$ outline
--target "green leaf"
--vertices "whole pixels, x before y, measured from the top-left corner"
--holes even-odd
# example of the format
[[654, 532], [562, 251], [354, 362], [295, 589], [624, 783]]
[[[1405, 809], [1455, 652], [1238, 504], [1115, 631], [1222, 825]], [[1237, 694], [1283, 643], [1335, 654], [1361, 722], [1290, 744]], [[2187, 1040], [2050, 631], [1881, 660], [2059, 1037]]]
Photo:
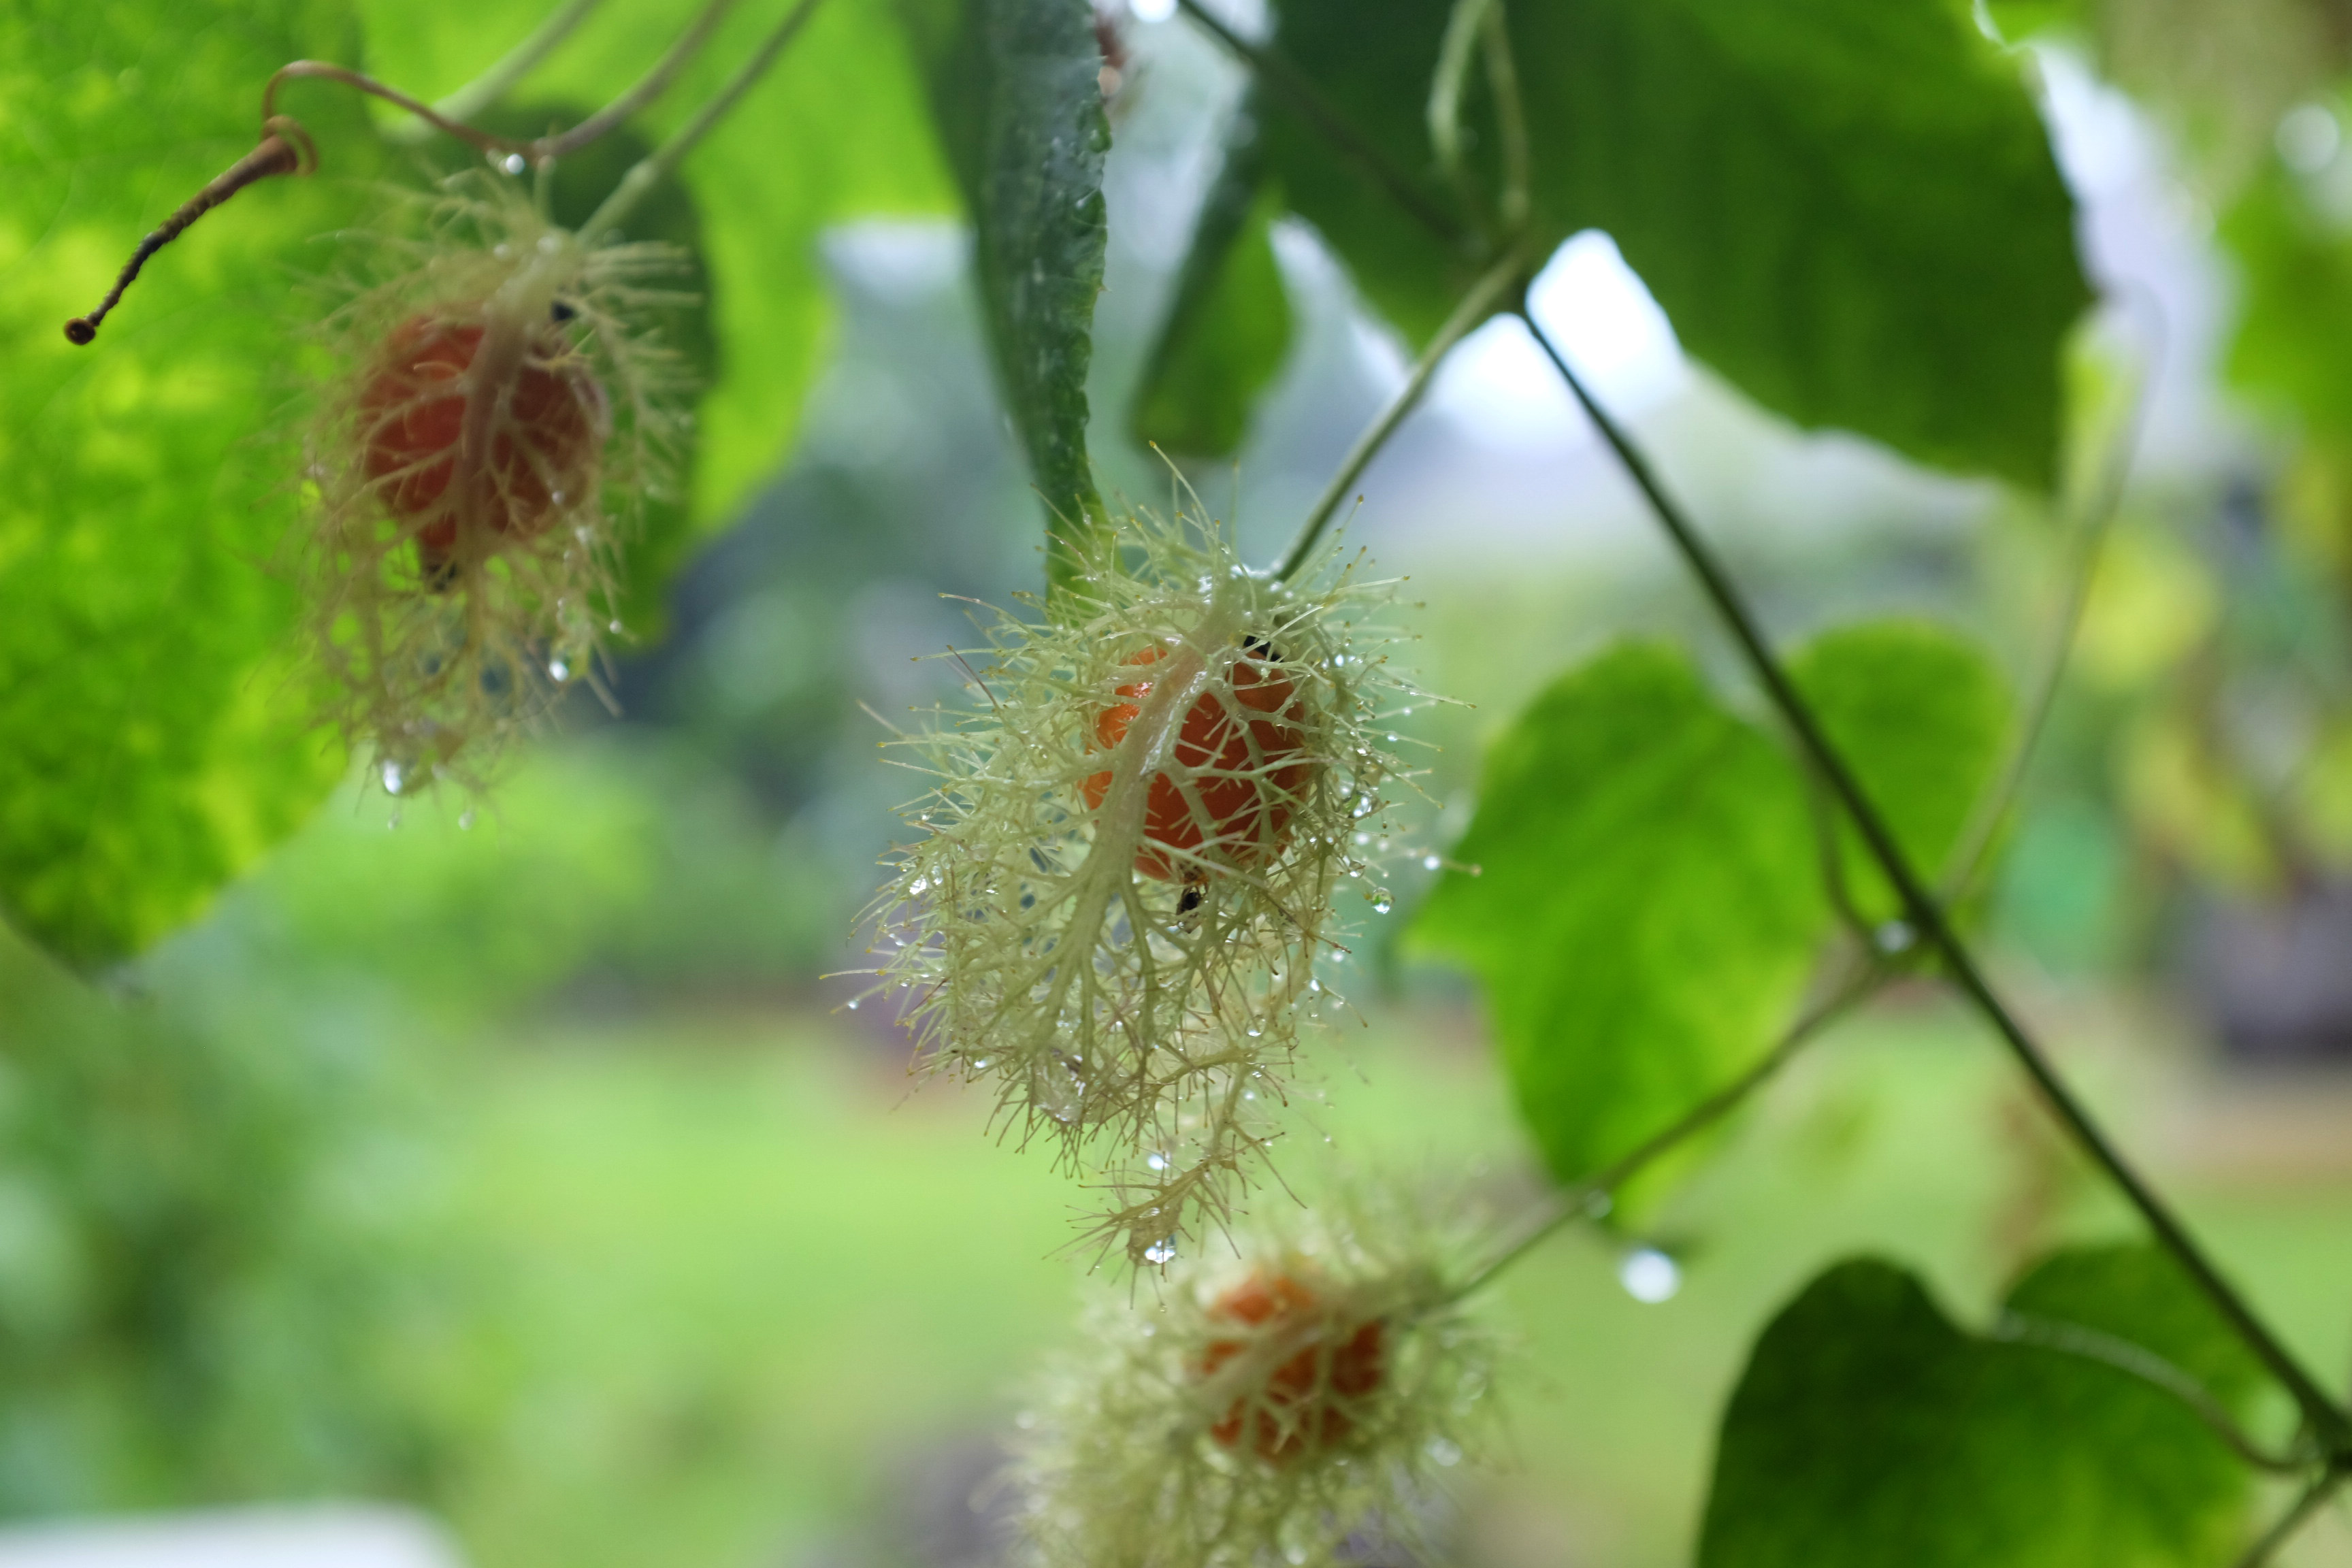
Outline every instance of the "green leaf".
[[[1697, 1559], [1701, 1568], [2073, 1568], [2093, 1563], [2125, 1568], [2207, 1568], [2228, 1560], [2241, 1529], [2248, 1473], [2229, 1448], [2175, 1397], [2093, 1355], [1962, 1332], [1943, 1316], [1914, 1277], [1883, 1261], [1843, 1262], [1817, 1278], [1763, 1332], [1725, 1415]], [[2135, 1345], [2199, 1379], [2224, 1406], [2242, 1405], [2257, 1377], [2244, 1351], [2166, 1258], [2137, 1246], [2063, 1253], [2037, 1267], [2010, 1298], [2030, 1333], [2105, 1350]]]
[[1658, 1131], [1759, 1058], [1790, 1017], [1826, 921], [1811, 826], [1794, 767], [1769, 738], [1719, 707], [1683, 653], [1662, 644], [1631, 644], [1611, 651], [1553, 683], [1496, 743], [1487, 759], [1477, 816], [1454, 856], [1479, 872], [1447, 871], [1415, 921], [1418, 945], [1461, 961], [1480, 976], [1517, 1104], [1550, 1168], [1564, 1182], [1582, 1178]]
[[[1916, 869], [1932, 880], [1939, 874], [1998, 764], [2010, 721], [2011, 704], [2004, 680], [1978, 646], [1956, 632], [1924, 620], [1883, 620], [1840, 627], [1820, 636], [1790, 657], [1790, 675]], [[1862, 912], [1879, 920], [1897, 913], [1900, 901], [1851, 828], [1844, 833], [1847, 885]]]
[[[1684, 346], [1764, 405], [1802, 425], [1852, 428], [1927, 462], [2045, 487], [2053, 479], [2060, 432], [2060, 342], [2090, 297], [2074, 253], [2072, 206], [2017, 64], [1979, 36], [1950, 0], [1831, 0], [1799, 7], [1762, 7], [1729, 0], [1516, 0], [1507, 8], [1530, 139], [1535, 237], [1547, 247], [1584, 228], [1606, 229], [1669, 315]], [[1282, 8], [1281, 47], [1404, 179], [1440, 190], [1424, 114], [1448, 0], [1289, 0]], [[1268, 137], [1277, 175], [1380, 309], [1411, 337], [1425, 339], [1466, 281], [1476, 250], [1406, 219], [1375, 183], [1294, 112], [1276, 116]], [[1475, 189], [1495, 190], [1493, 108], [1474, 80], [1467, 112]]]
[[1048, 512], [1052, 575], [1058, 581], [1075, 564], [1062, 541], [1103, 512], [1085, 444], [1093, 315], [1103, 276], [1107, 231], [1101, 182], [1110, 136], [1099, 84], [1102, 58], [1087, 0], [901, 0], [901, 8], [925, 68], [941, 145], [965, 198], [974, 227], [974, 265], [1001, 386]]
[[[1275, 46], [1308, 78], [1329, 110], [1356, 132], [1404, 186], [1425, 218], [1411, 217], [1394, 194], [1359, 160], [1341, 151], [1279, 91], [1271, 92], [1263, 132], [1268, 163], [1286, 199], [1347, 265], [1356, 285], [1376, 310], [1417, 345], [1433, 335], [1481, 269], [1469, 209], [1439, 176], [1428, 140], [1425, 108], [1451, 0], [1288, 0], [1276, 6]], [[1472, 114], [1485, 100], [1473, 94]]]
[[[273, 179], [239, 195], [152, 261], [92, 347], [69, 347], [60, 324], [94, 306], [141, 236], [254, 145], [259, 92], [269, 73], [289, 58], [347, 54], [353, 40], [348, 10], [325, 0], [101, 7], [44, 0], [0, 13], [0, 902], [23, 931], [68, 960], [89, 964], [131, 952], [201, 910], [217, 887], [307, 816], [343, 771], [339, 748], [312, 731], [305, 692], [286, 664], [293, 590], [271, 567], [294, 521], [302, 452], [284, 416], [307, 314], [289, 276], [321, 262], [310, 237], [346, 225], [357, 211], [352, 178], [375, 172], [364, 152], [314, 180]], [[370, 142], [362, 121], [331, 102], [307, 113], [320, 142]]]
[[1282, 364], [1291, 341], [1291, 318], [1281, 272], [1271, 242], [1271, 226], [1283, 204], [1266, 180], [1255, 91], [1246, 94], [1225, 135], [1224, 161], [1195, 225], [1192, 245], [1139, 385], [1131, 426], [1137, 439], [1182, 455], [1226, 457], [1240, 446], [1253, 405]]

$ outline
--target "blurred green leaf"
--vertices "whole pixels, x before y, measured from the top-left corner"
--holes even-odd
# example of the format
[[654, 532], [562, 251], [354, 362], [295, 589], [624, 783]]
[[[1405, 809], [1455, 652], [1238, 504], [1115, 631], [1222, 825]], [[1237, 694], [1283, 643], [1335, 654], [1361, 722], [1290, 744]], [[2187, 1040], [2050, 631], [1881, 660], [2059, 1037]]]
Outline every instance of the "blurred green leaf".
[[[2074, 254], [2072, 205], [2016, 63], [1979, 36], [1949, 0], [1832, 0], [1791, 10], [1705, 0], [1520, 0], [1507, 8], [1531, 144], [1535, 237], [1547, 247], [1584, 228], [1606, 229], [1670, 317], [1685, 346], [1767, 406], [1802, 424], [1854, 429], [1927, 462], [2046, 488], [2054, 476], [2059, 430], [2061, 341], [2090, 298]], [[1277, 40], [1333, 106], [1444, 214], [1463, 210], [1441, 185], [1424, 124], [1431, 77], [1450, 6], [1443, 0], [1387, 0], [1374, 18], [1360, 0], [1288, 0]], [[1374, 183], [1293, 112], [1276, 115], [1267, 140], [1284, 189], [1352, 269], [1369, 299], [1410, 337], [1426, 338], [1465, 283], [1475, 246], [1405, 219]], [[1475, 79], [1465, 110], [1475, 188], [1495, 190], [1493, 109]]]
[[433, 1189], [406, 1079], [384, 1047], [414, 1038], [377, 1027], [350, 992], [298, 1000], [281, 973], [256, 974], [233, 951], [174, 955], [142, 967], [144, 980], [165, 975], [171, 997], [112, 998], [0, 934], [0, 1517], [95, 1513], [258, 1498], [426, 1495], [455, 1457], [431, 1385], [457, 1274], [447, 1241], [430, 1236]]
[[2228, 358], [2229, 378], [2264, 405], [2339, 443], [2352, 443], [2352, 364], [2341, 349], [2352, 337], [2352, 245], [2334, 220], [2319, 213], [2294, 179], [2280, 170], [2257, 182], [2231, 209], [2221, 227], [2221, 237], [2239, 261], [2242, 282], [2238, 331]]
[[[2205, 1568], [2228, 1560], [2241, 1529], [2248, 1471], [2219, 1437], [2174, 1397], [2092, 1355], [1964, 1333], [1946, 1319], [1913, 1276], [1885, 1262], [1843, 1262], [1817, 1278], [1764, 1331], [1726, 1412], [1697, 1558], [1701, 1568], [2072, 1568], [2094, 1563], [2129, 1568]], [[2113, 1348], [2124, 1341], [2197, 1378], [2226, 1406], [2242, 1406], [2257, 1376], [2244, 1352], [2169, 1261], [2143, 1247], [2061, 1252], [2032, 1271], [2009, 1300], [2032, 1333]]]
[[1057, 541], [1102, 514], [1085, 441], [1094, 310], [1102, 282], [1107, 234], [1101, 181], [1110, 138], [1098, 79], [1103, 62], [1087, 0], [900, 0], [925, 69], [940, 143], [965, 198], [974, 228], [974, 266], [1001, 387], [1050, 517], [1051, 574], [1057, 581], [1074, 563]]
[[[1790, 659], [1790, 674], [1916, 870], [1932, 879], [1940, 873], [2000, 760], [2011, 707], [2003, 679], [1979, 647], [1956, 632], [1922, 620], [1884, 620], [1836, 628], [1813, 639]], [[1862, 913], [1879, 920], [1898, 913], [1899, 901], [1851, 827], [1843, 835], [1847, 885]]]
[[1417, 919], [1412, 938], [1422, 948], [1462, 961], [1481, 978], [1517, 1104], [1554, 1174], [1572, 1182], [1629, 1151], [1758, 1058], [1790, 1017], [1826, 921], [1812, 828], [1794, 767], [1770, 740], [1719, 706], [1683, 652], [1662, 644], [1628, 644], [1555, 681], [1488, 752], [1477, 816], [1454, 856], [1479, 872], [1447, 871]]
[[288, 277], [320, 263], [310, 238], [351, 221], [371, 139], [349, 104], [323, 103], [310, 125], [323, 143], [360, 142], [362, 151], [316, 180], [272, 180], [246, 192], [152, 262], [92, 347], [69, 347], [60, 325], [95, 305], [142, 234], [255, 145], [257, 98], [268, 73], [291, 58], [350, 54], [354, 37], [347, 7], [323, 0], [97, 7], [43, 0], [0, 12], [0, 344], [8, 367], [0, 394], [0, 902], [22, 930], [69, 960], [89, 964], [131, 952], [200, 910], [218, 886], [304, 818], [343, 772], [339, 748], [312, 731], [306, 695], [284, 659], [295, 594], [271, 564], [294, 521], [303, 456], [286, 413], [307, 322]]
[[1271, 243], [1271, 226], [1282, 205], [1278, 194], [1266, 183], [1255, 90], [1246, 94], [1224, 136], [1224, 160], [1195, 225], [1193, 238], [1137, 391], [1132, 426], [1136, 439], [1186, 456], [1225, 457], [1240, 446], [1252, 408], [1287, 355], [1292, 321], [1281, 271]]

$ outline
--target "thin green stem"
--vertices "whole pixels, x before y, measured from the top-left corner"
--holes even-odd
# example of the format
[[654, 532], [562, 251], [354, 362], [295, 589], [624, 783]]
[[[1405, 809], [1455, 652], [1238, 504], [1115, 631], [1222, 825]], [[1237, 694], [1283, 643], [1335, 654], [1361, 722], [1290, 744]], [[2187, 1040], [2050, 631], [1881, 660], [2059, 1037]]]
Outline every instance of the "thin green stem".
[[1244, 63], [1283, 100], [1412, 217], [1443, 239], [1457, 242], [1465, 237], [1462, 223], [1431, 199], [1420, 182], [1396, 165], [1382, 151], [1334, 110], [1309, 79], [1276, 49], [1250, 42], [1195, 0], [1177, 0], [1181, 9]]
[[2072, 533], [2063, 570], [2063, 586], [2058, 614], [2050, 628], [2026, 704], [1990, 787], [1979, 797], [1960, 834], [1947, 866], [1939, 896], [1948, 908], [1969, 893], [2000, 824], [2020, 790], [2056, 700], [2078, 635], [2097, 563], [2132, 469], [2149, 401], [2144, 387], [2102, 465], [2096, 486]]
[[1819, 1033], [1882, 984], [1889, 971], [1864, 956], [1849, 960], [1846, 973], [1784, 1033], [1774, 1047], [1738, 1078], [1699, 1102], [1679, 1119], [1592, 1176], [1546, 1203], [1508, 1241], [1445, 1295], [1446, 1301], [1460, 1300], [1482, 1289], [1564, 1228], [1579, 1220], [1605, 1215], [1610, 1195], [1664, 1154], [1721, 1121], [1777, 1074]]
[[1460, 188], [1463, 183], [1461, 100], [1473, 50], [1480, 37], [1486, 15], [1497, 0], [1454, 0], [1442, 40], [1425, 112], [1428, 132], [1439, 167]]
[[800, 0], [723, 88], [689, 121], [657, 150], [633, 166], [581, 229], [582, 238], [593, 241], [600, 235], [619, 228], [648, 192], [670, 173], [724, 118], [769, 69], [813, 15], [823, 0]]
[[2299, 1531], [2347, 1479], [2347, 1472], [2340, 1467], [2329, 1468], [2313, 1480], [2288, 1509], [2237, 1561], [2235, 1568], [2261, 1568]]
[[2217, 1397], [2188, 1372], [2137, 1342], [2077, 1323], [2006, 1311], [1993, 1324], [1990, 1337], [2007, 1342], [2032, 1346], [2095, 1362], [2133, 1377], [2176, 1400], [2202, 1422], [2250, 1467], [2275, 1474], [2300, 1475], [2311, 1469], [2316, 1457], [2307, 1451], [2273, 1454], [2254, 1440]]
[[1499, 260], [1474, 284], [1421, 354], [1404, 384], [1349, 450], [1271, 575], [1276, 580], [1286, 579], [1305, 564], [1362, 472], [1411, 411], [1417, 405], [1444, 359], [1462, 338], [1494, 313], [1506, 296], [1523, 280], [1525, 257], [1515, 248]]
[[[436, 114], [451, 121], [466, 121], [493, 105], [559, 47], [604, 0], [571, 0], [543, 20], [540, 26], [478, 77], [433, 104]], [[384, 132], [391, 141], [407, 145], [424, 142], [435, 129], [428, 121], [413, 118], [396, 122]]]
[[562, 157], [596, 141], [659, 97], [706, 44], [738, 0], [710, 0], [657, 62], [627, 91], [570, 131], [543, 140], [533, 156], [540, 161]]
[[1782, 721], [1834, 792], [1903, 902], [1907, 920], [1941, 957], [1948, 976], [2004, 1041], [2080, 1148], [2123, 1192], [2156, 1236], [2242, 1338], [2285, 1387], [2331, 1455], [2352, 1455], [2352, 1423], [2225, 1279], [2157, 1193], [2134, 1169], [2065, 1085], [2044, 1053], [1990, 984], [1812, 711], [1795, 688], [1736, 585], [1711, 547], [1664, 489], [1646, 459], [1598, 402], [1524, 306], [1518, 310], [1534, 338], [1657, 516], [1712, 603]]
[[1498, 208], [1504, 233], [1517, 237], [1529, 219], [1531, 198], [1531, 146], [1515, 62], [1510, 47], [1504, 0], [1493, 0], [1483, 17], [1485, 53], [1490, 85], [1495, 93], [1504, 165], [1504, 180]]
[[[331, 81], [390, 103], [414, 116], [417, 121], [484, 152], [511, 154], [541, 163], [568, 154], [594, 142], [659, 96], [706, 43], [720, 21], [739, 0], [711, 0], [657, 63], [626, 92], [568, 132], [530, 139], [509, 137], [481, 130], [362, 73], [328, 61], [297, 60], [280, 68], [267, 82], [262, 100], [265, 121], [274, 116], [277, 92], [287, 79], [316, 79]], [[787, 37], [797, 25], [797, 10], [782, 29]]]

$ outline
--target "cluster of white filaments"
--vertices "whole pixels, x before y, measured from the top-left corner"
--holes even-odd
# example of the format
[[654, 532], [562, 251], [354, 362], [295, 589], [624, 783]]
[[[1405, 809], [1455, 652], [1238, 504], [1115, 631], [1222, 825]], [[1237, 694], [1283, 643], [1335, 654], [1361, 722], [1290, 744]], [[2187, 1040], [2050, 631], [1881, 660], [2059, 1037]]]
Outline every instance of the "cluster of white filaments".
[[1425, 1224], [1408, 1207], [1341, 1205], [1340, 1219], [1181, 1261], [1150, 1304], [1100, 1303], [1085, 1327], [1084, 1346], [1051, 1370], [1035, 1408], [1023, 1416], [1019, 1444], [1020, 1521], [1033, 1561], [1046, 1568], [1247, 1568], [1275, 1561], [1302, 1568], [1365, 1559], [1366, 1548], [1389, 1547], [1417, 1562], [1443, 1475], [1475, 1443], [1496, 1357], [1493, 1338], [1459, 1306]]
[[681, 298], [659, 286], [680, 267], [676, 251], [650, 244], [591, 245], [546, 221], [512, 181], [469, 174], [423, 204], [422, 238], [384, 242], [387, 277], [358, 291], [328, 322], [341, 377], [323, 398], [309, 456], [317, 508], [304, 544], [317, 645], [339, 690], [344, 732], [391, 793], [413, 792], [446, 777], [474, 783], [503, 742], [537, 719], [570, 684], [593, 677], [602, 637], [613, 630], [615, 554], [646, 498], [660, 493], [673, 464], [682, 387], [676, 359], [631, 326]]
[[1213, 523], [1130, 516], [1087, 548], [1082, 574], [1036, 622], [1000, 616], [961, 706], [908, 742], [937, 784], [908, 815], [923, 836], [898, 855], [877, 909], [885, 962], [877, 990], [901, 1008], [925, 1068], [997, 1087], [1004, 1125], [1024, 1142], [1041, 1136], [1104, 1198], [1089, 1225], [1139, 1264], [1166, 1264], [1181, 1242], [1224, 1225], [1258, 1180], [1292, 1073], [1301, 1017], [1339, 1005], [1317, 967], [1340, 956], [1342, 894], [1385, 910], [1383, 784], [1398, 776], [1386, 710], [1411, 700], [1360, 617], [1390, 601], [1394, 584], [1364, 581], [1361, 557], [1287, 584], [1245, 569]]

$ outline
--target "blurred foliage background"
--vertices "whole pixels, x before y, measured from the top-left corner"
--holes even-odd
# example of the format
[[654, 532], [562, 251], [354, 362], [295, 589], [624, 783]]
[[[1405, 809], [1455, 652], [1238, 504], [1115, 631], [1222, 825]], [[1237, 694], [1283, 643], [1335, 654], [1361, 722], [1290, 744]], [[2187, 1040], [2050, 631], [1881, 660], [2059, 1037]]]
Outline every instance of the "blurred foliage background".
[[[619, 661], [615, 713], [580, 700], [491, 799], [392, 802], [352, 781], [191, 926], [137, 959], [83, 976], [0, 934], [0, 1513], [24, 1519], [250, 1499], [359, 1495], [415, 1500], [446, 1517], [481, 1568], [955, 1564], [989, 1560], [984, 1484], [1025, 1363], [1067, 1331], [1084, 1263], [1063, 1253], [1069, 1196], [1043, 1164], [988, 1140], [976, 1098], [913, 1085], [888, 1025], [847, 1011], [856, 920], [912, 782], [877, 752], [888, 723], [953, 685], [937, 654], [974, 640], [967, 598], [999, 604], [1040, 580], [1038, 510], [1001, 410], [931, 153], [876, 144], [908, 216], [837, 223], [822, 195], [800, 202], [816, 310], [715, 296], [697, 351], [723, 388], [754, 364], [806, 360], [809, 391], [790, 466], [771, 474], [725, 409], [710, 426], [702, 507], [656, 533], [683, 570]], [[2131, 462], [2066, 684], [1979, 919], [1991, 950], [2116, 1122], [2305, 1353], [2341, 1374], [2352, 1351], [2352, 19], [2335, 0], [1995, 0], [1988, 18], [2033, 46], [2036, 77], [2109, 309], [2084, 336], [2077, 467]], [[1641, 1232], [1565, 1239], [1511, 1283], [1527, 1366], [1507, 1407], [1512, 1468], [1465, 1482], [1452, 1530], [1473, 1564], [1665, 1563], [1685, 1556], [1719, 1403], [1762, 1317], [1826, 1258], [1859, 1246], [1892, 1252], [1972, 1306], [2053, 1239], [2124, 1229], [1974, 1029], [1939, 1003], [1899, 991], [1806, 1058]], [[1466, 823], [1482, 746], [1562, 664], [1626, 628], [1700, 628], [1703, 616], [1591, 436], [1507, 322], [1475, 336], [1366, 481], [1349, 539], [1411, 580], [1423, 683], [1461, 702], [1419, 714], [1433, 842]], [[1584, 234], [1553, 259], [1536, 304], [1652, 445], [1790, 637], [1863, 609], [1913, 610], [1981, 632], [2023, 681], [2063, 599], [2074, 524], [1994, 488], [1931, 475], [1854, 437], [1800, 434], [1680, 356], [1670, 325], [1602, 236]], [[1402, 354], [1304, 224], [1271, 233], [1293, 336], [1234, 458], [1178, 468], [1118, 434], [1159, 325], [1236, 75], [1184, 22], [1143, 3], [1106, 13], [1123, 43], [1093, 390], [1105, 489], [1158, 506], [1185, 482], [1268, 555], [1402, 373]], [[1396, 951], [1412, 897], [1359, 945], [1372, 976], [1308, 1121], [1349, 1158], [1471, 1169], [1507, 1194], [1533, 1179], [1465, 981]], [[447, 19], [377, 23], [375, 63], [421, 92], [445, 90], [508, 42]], [[746, 157], [737, 153], [660, 219], [688, 243]], [[616, 33], [517, 120], [551, 113], [629, 51]], [[1633, 1247], [1674, 1257], [1681, 1288], [1663, 1301], [1620, 1283]], [[2342, 1521], [2287, 1560], [2352, 1562]]]

